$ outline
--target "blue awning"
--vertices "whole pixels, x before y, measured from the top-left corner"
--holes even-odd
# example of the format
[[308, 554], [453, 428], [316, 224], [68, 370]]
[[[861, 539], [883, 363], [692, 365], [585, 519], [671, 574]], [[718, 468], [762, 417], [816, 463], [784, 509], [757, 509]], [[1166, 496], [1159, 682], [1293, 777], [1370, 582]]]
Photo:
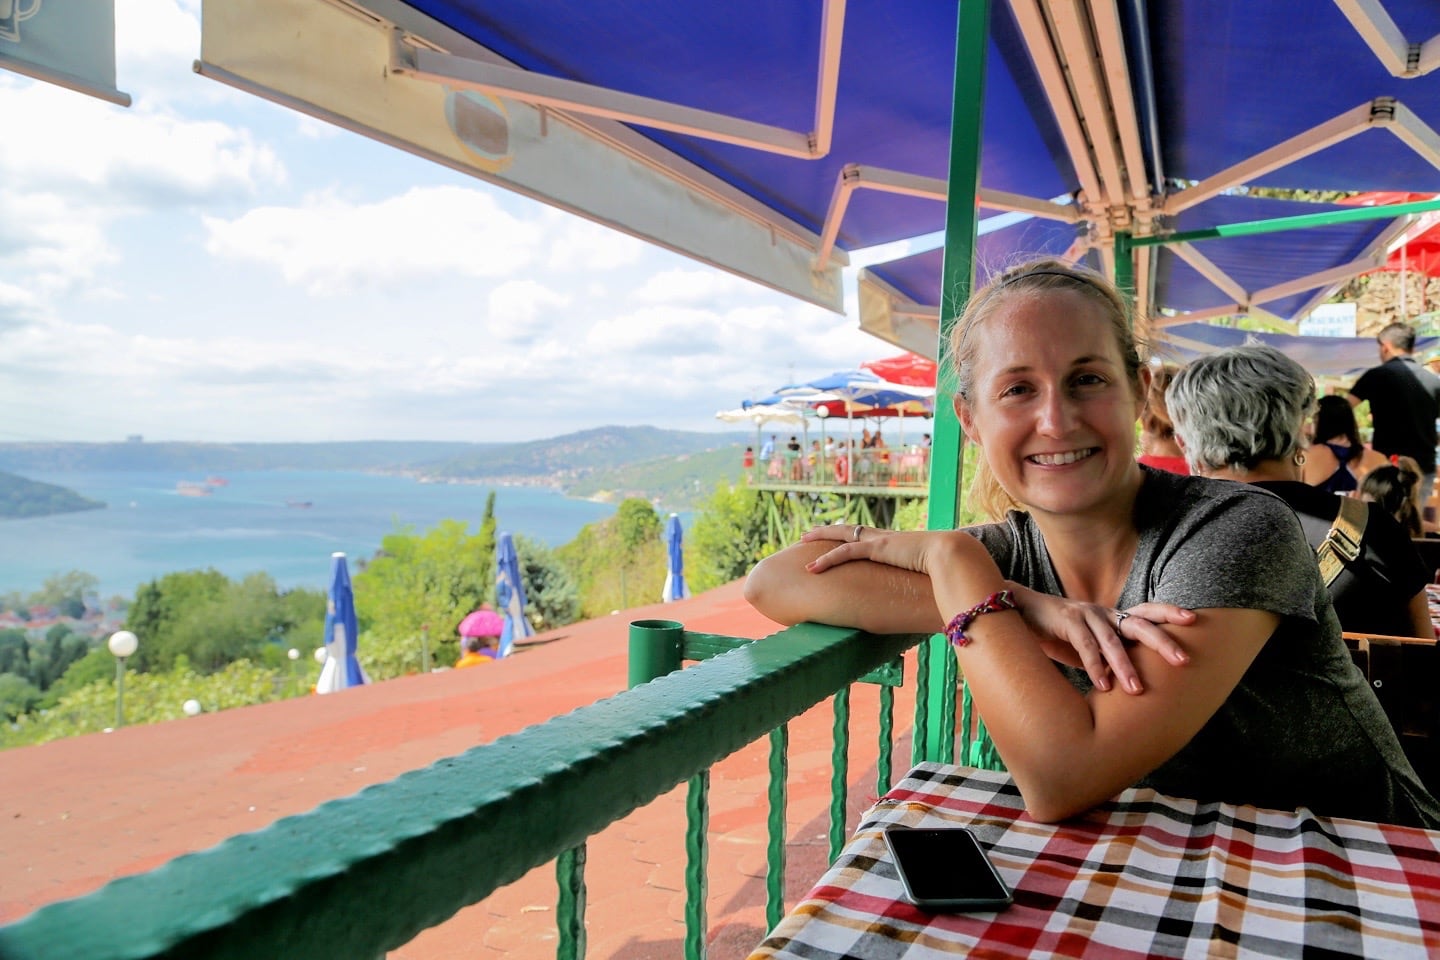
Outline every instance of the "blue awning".
[[[930, 234], [943, 228], [958, 4], [852, 0], [840, 5], [765, 1], [629, 0], [623, 4], [549, 0], [357, 0], [373, 21], [323, 0], [206, 0], [199, 71], [835, 310], [843, 308], [838, 268], [848, 250]], [[1440, 193], [1440, 3], [1426, 0], [1343, 3], [1327, 0], [1152, 0], [1147, 4], [1079, 5], [1072, 19], [1044, 14], [1042, 4], [994, 2], [990, 18], [978, 204], [982, 209], [1024, 211], [1090, 245], [1092, 258], [1109, 268], [1117, 230], [1139, 236], [1257, 217], [1237, 186]], [[1195, 244], [1187, 251], [1143, 249], [1134, 261], [1139, 300], [1149, 312], [1263, 310], [1287, 318], [1304, 312], [1378, 255], [1404, 224], [1377, 223]]]

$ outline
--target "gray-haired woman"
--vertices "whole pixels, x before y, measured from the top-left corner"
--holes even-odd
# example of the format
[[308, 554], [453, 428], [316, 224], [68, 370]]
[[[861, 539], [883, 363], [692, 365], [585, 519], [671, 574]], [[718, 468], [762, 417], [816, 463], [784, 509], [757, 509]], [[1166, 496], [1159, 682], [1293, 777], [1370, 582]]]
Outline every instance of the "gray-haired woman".
[[[1176, 377], [1166, 394], [1179, 439], [1194, 474], [1255, 484], [1279, 496], [1296, 511], [1311, 547], [1320, 547], [1340, 511], [1341, 497], [1301, 481], [1306, 459], [1303, 426], [1315, 403], [1315, 384], [1309, 373], [1298, 363], [1270, 346], [1256, 345], [1223, 350], [1194, 361]], [[1430, 578], [1407, 534], [1378, 506], [1370, 503], [1359, 556], [1344, 567], [1329, 588], [1342, 629], [1364, 633], [1429, 638], [1435, 636], [1423, 588]]]

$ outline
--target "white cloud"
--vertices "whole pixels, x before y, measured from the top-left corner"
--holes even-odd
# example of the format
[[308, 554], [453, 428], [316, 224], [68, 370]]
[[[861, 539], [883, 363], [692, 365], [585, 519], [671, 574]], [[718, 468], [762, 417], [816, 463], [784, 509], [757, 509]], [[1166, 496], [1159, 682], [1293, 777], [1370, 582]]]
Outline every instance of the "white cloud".
[[552, 290], [532, 279], [508, 281], [493, 289], [488, 298], [488, 320], [487, 327], [491, 334], [511, 342], [522, 342], [562, 324], [564, 319], [563, 310], [572, 302], [570, 297]]
[[206, 216], [207, 250], [216, 257], [262, 264], [277, 269], [286, 281], [318, 295], [335, 295], [356, 290], [446, 275], [486, 278], [509, 276], [531, 264], [541, 239], [539, 226], [507, 214], [488, 193], [461, 187], [415, 188], [399, 196], [372, 203], [354, 204], [330, 194], [313, 196], [297, 207], [265, 207], [252, 210], [233, 220]]
[[549, 245], [549, 257], [546, 265], [550, 270], [560, 272], [589, 271], [595, 272], [606, 271], [637, 263], [645, 253], [646, 245], [633, 237], [613, 229], [552, 208], [545, 208], [543, 216], [548, 233], [552, 233], [554, 238]]
[[760, 288], [735, 276], [712, 269], [673, 269], [656, 274], [631, 295], [635, 300], [652, 303], [700, 303], [728, 297], [743, 297], [747, 294], [755, 294]]

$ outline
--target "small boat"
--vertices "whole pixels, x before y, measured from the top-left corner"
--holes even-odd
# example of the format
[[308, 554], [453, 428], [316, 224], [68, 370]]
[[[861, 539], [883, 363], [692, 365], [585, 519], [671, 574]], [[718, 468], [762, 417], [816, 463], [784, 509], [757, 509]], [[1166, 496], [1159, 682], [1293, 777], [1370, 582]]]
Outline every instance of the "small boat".
[[176, 492], [183, 496], [188, 496], [197, 497], [208, 496], [212, 494], [212, 489], [208, 484], [189, 481], [179, 481], [176, 486]]
[[203, 482], [210, 487], [221, 487], [228, 486], [228, 480], [221, 476], [211, 475]]
[[292, 500], [286, 500], [286, 506], [292, 508], [309, 508], [313, 506], [313, 502], [308, 500]]

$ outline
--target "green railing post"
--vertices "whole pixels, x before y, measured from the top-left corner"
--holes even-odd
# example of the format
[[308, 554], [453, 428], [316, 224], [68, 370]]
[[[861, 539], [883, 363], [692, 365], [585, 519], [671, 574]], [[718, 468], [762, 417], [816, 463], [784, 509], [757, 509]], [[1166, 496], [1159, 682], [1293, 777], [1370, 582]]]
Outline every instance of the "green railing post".
[[848, 753], [849, 733], [848, 729], [850, 689], [848, 685], [835, 692], [833, 700], [833, 725], [831, 799], [829, 833], [829, 862], [833, 863], [838, 857], [846, 840], [846, 807], [848, 788]]
[[[972, 290], [978, 213], [977, 198], [979, 189], [990, 0], [959, 0], [948, 178], [945, 249], [943, 259], [938, 357], [947, 357], [946, 345]], [[929, 529], [952, 529], [957, 525], [960, 494], [962, 436], [950, 399], [955, 393], [955, 377], [949, 364], [941, 363], [938, 371], [928, 518]], [[942, 639], [931, 638], [920, 664], [930, 672], [926, 700], [917, 704], [917, 738], [923, 728], [925, 737], [915, 748], [921, 759], [943, 761], [953, 755], [954, 730], [952, 706], [947, 724], [945, 701], [953, 699], [953, 659]], [[920, 724], [918, 716], [922, 709], [929, 714], [928, 723]]]
[[788, 772], [788, 726], [783, 724], [770, 732], [768, 803], [767, 834], [766, 907], [767, 931], [773, 929], [784, 917], [784, 882], [786, 858], [786, 799]]
[[628, 687], [633, 688], [681, 668], [684, 632], [682, 623], [668, 620], [641, 620], [630, 623], [628, 655]]
[[587, 856], [586, 843], [582, 843], [563, 852], [556, 859], [557, 884], [559, 893], [557, 903], [557, 960], [583, 960], [586, 950], [586, 922], [585, 918], [586, 902], [585, 867]]
[[1134, 259], [1132, 237], [1128, 231], [1117, 231], [1114, 238], [1114, 277], [1116, 286], [1122, 294], [1133, 299], [1135, 292]]
[[686, 833], [685, 837], [686, 857], [685, 884], [686, 891], [684, 960], [705, 960], [707, 925], [706, 901], [708, 893], [708, 795], [710, 774], [708, 768], [688, 779], [686, 801]]

